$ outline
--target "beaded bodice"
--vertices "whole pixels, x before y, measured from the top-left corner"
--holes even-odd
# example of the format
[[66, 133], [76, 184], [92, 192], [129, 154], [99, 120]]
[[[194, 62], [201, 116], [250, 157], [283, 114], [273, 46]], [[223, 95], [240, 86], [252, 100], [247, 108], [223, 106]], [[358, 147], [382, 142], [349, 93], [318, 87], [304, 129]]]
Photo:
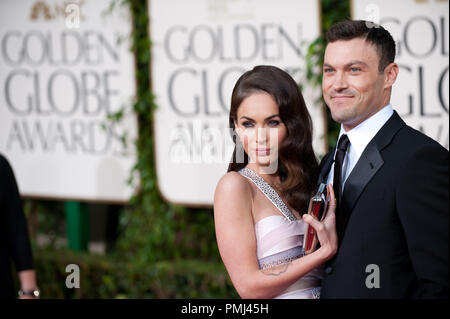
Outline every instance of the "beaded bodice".
[[242, 175], [246, 177], [252, 181], [261, 191], [280, 211], [287, 219], [293, 221], [297, 220], [296, 218], [287, 206], [276, 192], [264, 179], [251, 169], [247, 168], [243, 168], [238, 172]]

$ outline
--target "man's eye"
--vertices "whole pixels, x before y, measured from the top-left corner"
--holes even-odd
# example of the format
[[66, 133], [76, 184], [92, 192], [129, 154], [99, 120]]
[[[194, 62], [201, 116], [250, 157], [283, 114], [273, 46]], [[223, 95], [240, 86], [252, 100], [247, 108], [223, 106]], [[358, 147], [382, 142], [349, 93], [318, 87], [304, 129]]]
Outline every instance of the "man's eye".
[[361, 69], [357, 67], [352, 67], [350, 70], [353, 72], [359, 72]]
[[325, 68], [324, 71], [324, 73], [330, 73], [334, 70], [330, 68], [329, 68]]

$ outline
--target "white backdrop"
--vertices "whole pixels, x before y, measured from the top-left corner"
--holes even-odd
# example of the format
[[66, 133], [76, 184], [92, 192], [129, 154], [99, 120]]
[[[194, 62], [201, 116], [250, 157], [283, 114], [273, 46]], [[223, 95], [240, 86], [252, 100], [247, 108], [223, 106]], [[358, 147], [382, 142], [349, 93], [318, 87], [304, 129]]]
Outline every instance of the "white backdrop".
[[[128, 12], [115, 9], [113, 14], [103, 14], [110, 4], [110, 0], [94, 1], [61, 1], [1, 0], [0, 8], [0, 152], [8, 158], [14, 169], [22, 196], [88, 200], [111, 202], [123, 202], [128, 200], [134, 190], [126, 183], [135, 160], [132, 144], [136, 134], [136, 120], [127, 111], [124, 120], [116, 124], [107, 120], [107, 116], [118, 111], [124, 106], [130, 107], [135, 91], [134, 58], [130, 50], [129, 37], [131, 22]], [[127, 147], [121, 141], [125, 133], [130, 143]]]
[[[152, 84], [158, 108], [155, 114], [155, 143], [158, 184], [161, 195], [169, 202], [190, 205], [212, 205], [215, 188], [220, 177], [225, 174], [232, 154], [233, 145], [228, 129], [228, 116], [232, 88], [241, 74], [259, 64], [275, 65], [289, 72], [297, 82], [305, 82], [305, 59], [307, 43], [317, 37], [320, 31], [319, 1], [274, 0], [229, 0], [225, 1], [203, 0], [149, 0], [150, 28], [152, 47]], [[317, 155], [325, 152], [323, 111], [320, 104], [315, 104], [320, 88], [313, 90], [305, 84], [303, 92], [314, 123], [314, 145]]]
[[419, 1], [413, 0], [398, 0], [394, 1], [376, 0], [352, 0], [353, 18], [373, 21], [379, 23], [391, 33], [397, 45], [397, 54], [396, 61], [400, 66], [400, 72], [394, 87], [391, 101], [394, 108], [406, 122], [413, 127], [420, 130], [449, 149], [449, 2], [436, 0]]

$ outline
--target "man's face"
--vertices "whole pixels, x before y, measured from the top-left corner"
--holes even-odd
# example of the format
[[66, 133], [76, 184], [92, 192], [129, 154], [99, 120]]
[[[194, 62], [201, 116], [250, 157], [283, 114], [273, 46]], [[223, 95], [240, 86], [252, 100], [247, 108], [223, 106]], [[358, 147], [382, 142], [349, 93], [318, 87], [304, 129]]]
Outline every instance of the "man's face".
[[335, 121], [343, 124], [345, 130], [350, 130], [374, 114], [385, 105], [389, 103], [390, 91], [390, 86], [386, 89], [385, 80], [385, 74], [379, 73], [378, 68], [380, 58], [374, 45], [368, 43], [362, 38], [356, 38], [348, 41], [336, 41], [328, 44], [326, 48], [324, 59], [322, 88], [325, 101], [330, 109], [332, 117]]

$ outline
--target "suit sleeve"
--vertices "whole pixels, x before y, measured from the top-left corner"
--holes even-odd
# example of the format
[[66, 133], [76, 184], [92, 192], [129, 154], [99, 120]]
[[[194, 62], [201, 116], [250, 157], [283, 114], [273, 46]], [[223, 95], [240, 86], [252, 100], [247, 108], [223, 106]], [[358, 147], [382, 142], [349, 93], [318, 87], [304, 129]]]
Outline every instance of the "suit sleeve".
[[397, 192], [397, 206], [400, 220], [405, 232], [409, 253], [417, 276], [422, 289], [420, 298], [448, 298], [448, 266], [449, 262], [448, 251], [449, 238], [448, 234], [449, 216], [449, 152], [436, 144], [421, 147], [415, 153], [405, 164], [404, 169]]
[[33, 269], [32, 255], [26, 219], [23, 210], [22, 202], [14, 175], [11, 167], [4, 157], [0, 156], [0, 175], [3, 180], [4, 194], [3, 193], [4, 198], [2, 210], [5, 215], [6, 224], [8, 245], [10, 253], [15, 265], [16, 271], [20, 271], [24, 270]]

